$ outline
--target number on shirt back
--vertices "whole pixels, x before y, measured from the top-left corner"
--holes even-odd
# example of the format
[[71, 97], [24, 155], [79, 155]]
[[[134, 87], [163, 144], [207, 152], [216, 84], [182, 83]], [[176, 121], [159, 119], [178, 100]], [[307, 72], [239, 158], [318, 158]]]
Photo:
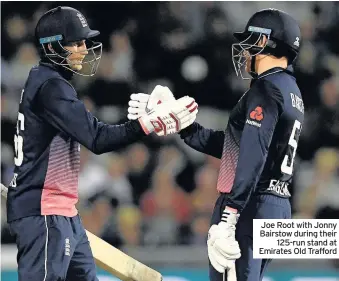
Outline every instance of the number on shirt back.
[[295, 120], [291, 135], [290, 136], [288, 144], [289, 146], [288, 151], [291, 151], [292, 148], [291, 158], [290, 155], [286, 154], [284, 158], [281, 167], [281, 171], [286, 174], [291, 175], [292, 175], [293, 171], [294, 158], [295, 158], [297, 148], [298, 144], [298, 140], [300, 135], [301, 129], [301, 123], [297, 120]]
[[14, 162], [16, 166], [21, 166], [22, 163], [24, 158], [23, 151], [23, 138], [19, 133], [24, 130], [24, 121], [25, 119], [23, 114], [19, 112], [18, 115], [18, 117], [16, 129], [16, 133], [14, 136], [15, 153]]

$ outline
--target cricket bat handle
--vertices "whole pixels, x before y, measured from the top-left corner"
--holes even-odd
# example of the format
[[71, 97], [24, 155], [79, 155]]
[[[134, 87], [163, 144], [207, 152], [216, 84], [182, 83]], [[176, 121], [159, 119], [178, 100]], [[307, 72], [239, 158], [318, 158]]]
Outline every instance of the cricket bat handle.
[[[230, 267], [231, 268], [225, 269], [225, 270], [223, 274], [223, 281], [237, 281], [236, 270], [235, 264], [234, 262], [234, 266]], [[226, 278], [227, 276], [227, 280]]]
[[8, 188], [4, 185], [1, 183], [1, 195], [6, 198], [7, 198]]

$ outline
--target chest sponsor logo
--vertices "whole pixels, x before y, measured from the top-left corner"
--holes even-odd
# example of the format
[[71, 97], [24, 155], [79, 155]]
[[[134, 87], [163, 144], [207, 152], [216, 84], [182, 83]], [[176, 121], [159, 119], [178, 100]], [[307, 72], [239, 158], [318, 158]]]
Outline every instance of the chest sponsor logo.
[[259, 129], [261, 126], [261, 122], [264, 118], [263, 110], [262, 107], [258, 106], [254, 109], [254, 110], [250, 112], [249, 119], [246, 120], [246, 124], [247, 124], [258, 127]]

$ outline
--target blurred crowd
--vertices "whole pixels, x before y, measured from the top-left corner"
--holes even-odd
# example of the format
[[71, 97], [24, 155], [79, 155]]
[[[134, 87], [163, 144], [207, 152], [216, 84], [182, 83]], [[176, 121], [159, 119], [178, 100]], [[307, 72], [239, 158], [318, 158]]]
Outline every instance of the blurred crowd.
[[[97, 74], [94, 78], [74, 77], [74, 83], [80, 97], [90, 111], [102, 121], [116, 124], [127, 121], [127, 104], [131, 93], [142, 92], [148, 93], [158, 84], [169, 86], [177, 98], [188, 94], [194, 97], [199, 104], [198, 122], [207, 127], [223, 130], [227, 123], [229, 110], [234, 106], [249, 84], [234, 75], [231, 57], [232, 32], [242, 30], [251, 14], [260, 9], [270, 7], [282, 9], [299, 20], [302, 31], [302, 42], [299, 60], [293, 67], [305, 102], [305, 122], [299, 144], [294, 182], [291, 190], [294, 217], [339, 219], [339, 40], [339, 4], [334, 2], [301, 2], [61, 2], [57, 5], [69, 5], [82, 11], [89, 21], [91, 28], [102, 31], [99, 39], [104, 45], [103, 57]], [[79, 209], [86, 228], [115, 246], [132, 245], [204, 245], [209, 225], [209, 219], [217, 196], [216, 183], [220, 160], [196, 152], [185, 145], [178, 135], [165, 138], [150, 137], [113, 153], [97, 156], [82, 147], [81, 154], [81, 172], [79, 182]], [[56, 6], [51, 2], [2, 2], [1, 37], [1, 181], [8, 184], [13, 174], [13, 138], [20, 94], [29, 70], [39, 60], [34, 45], [34, 27], [39, 17], [47, 10]], [[13, 243], [5, 223], [6, 218], [2, 215], [2, 243]], [[3, 215], [6, 204], [2, 204]]]

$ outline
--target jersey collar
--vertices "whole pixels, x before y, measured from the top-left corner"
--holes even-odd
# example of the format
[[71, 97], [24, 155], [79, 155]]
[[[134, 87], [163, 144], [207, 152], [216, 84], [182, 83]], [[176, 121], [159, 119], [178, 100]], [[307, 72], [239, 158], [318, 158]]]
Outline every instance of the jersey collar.
[[272, 68], [264, 72], [259, 75], [258, 75], [257, 79], [259, 79], [265, 76], [271, 75], [278, 72], [285, 72], [291, 75], [293, 75], [293, 73], [294, 71], [292, 66], [290, 64], [287, 68], [277, 67]]
[[69, 81], [71, 80], [74, 74], [74, 73], [65, 68], [61, 66], [56, 65], [52, 63], [47, 62], [43, 60], [42, 60], [38, 63], [41, 65], [51, 68], [56, 71], [65, 79]]
[[262, 78], [276, 73], [283, 72], [287, 73], [288, 74], [293, 76], [294, 72], [292, 65], [289, 65], [287, 68], [277, 67], [272, 68], [262, 73], [255, 78], [254, 77], [251, 81], [251, 85], [256, 81]]

